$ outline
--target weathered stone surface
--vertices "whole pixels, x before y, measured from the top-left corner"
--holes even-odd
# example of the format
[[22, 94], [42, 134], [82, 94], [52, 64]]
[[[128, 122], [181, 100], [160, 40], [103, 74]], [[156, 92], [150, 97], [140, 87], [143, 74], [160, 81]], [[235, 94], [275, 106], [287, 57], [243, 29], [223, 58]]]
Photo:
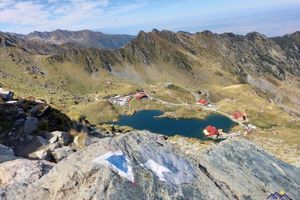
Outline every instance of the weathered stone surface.
[[6, 101], [9, 101], [13, 99], [14, 93], [12, 91], [6, 90], [2, 88], [0, 88], [0, 98], [1, 98]]
[[44, 160], [48, 158], [49, 156], [49, 154], [48, 147], [45, 147], [41, 149], [36, 151], [29, 154], [28, 157], [32, 159], [39, 159]]
[[[161, 136], [147, 132], [136, 131], [110, 138], [99, 139], [97, 143], [92, 144], [84, 149], [73, 154], [61, 161], [45, 176], [29, 186], [9, 187], [2, 193], [3, 198], [9, 197], [13, 199], [36, 199], [35, 193], [42, 195], [43, 199], [160, 199], [265, 199], [272, 193], [276, 191], [285, 190], [291, 198], [296, 199], [300, 196], [300, 170], [277, 159], [246, 140], [240, 139], [225, 141], [202, 153], [194, 152], [185, 153], [179, 147], [175, 148]], [[134, 178], [134, 184], [107, 165], [92, 161], [108, 153], [116, 151], [123, 152], [130, 161]], [[120, 164], [119, 168], [129, 169], [129, 165]], [[117, 156], [118, 160], [126, 163], [124, 158]], [[160, 171], [157, 164], [163, 164]], [[186, 177], [179, 180], [175, 177]]]
[[58, 141], [59, 137], [58, 139], [58, 136], [52, 136], [54, 137], [50, 138], [49, 143], [52, 144]]
[[1, 105], [0, 106], [0, 116], [1, 120], [5, 120], [14, 121], [19, 119], [25, 117], [25, 113], [23, 109], [13, 104], [3, 104]]
[[14, 153], [12, 149], [4, 145], [0, 144], [0, 155], [10, 155], [14, 156]]
[[49, 162], [43, 161], [33, 161], [25, 159], [15, 159], [17, 160], [10, 161], [0, 164], [0, 187], [6, 186], [11, 184], [20, 183], [24, 183], [29, 184], [34, 182], [44, 175], [45, 174], [49, 172], [49, 171], [53, 166], [53, 164]]
[[50, 140], [53, 142], [53, 141], [56, 142], [55, 138], [57, 138], [59, 142], [61, 145], [65, 145], [69, 143], [70, 139], [69, 133], [61, 131], [53, 131], [55, 132], [48, 133], [47, 136], [49, 139]]
[[0, 145], [0, 163], [1, 163], [12, 160], [16, 159], [14, 152], [11, 148], [8, 147], [1, 144]]
[[[35, 159], [42, 159], [37, 156], [34, 153], [40, 150], [44, 150], [48, 143], [48, 141], [44, 138], [40, 136], [34, 136], [26, 135], [26, 140], [22, 142], [20, 142], [15, 148], [14, 146], [15, 153], [17, 156], [34, 158]], [[41, 155], [41, 152], [38, 152], [39, 155]], [[45, 158], [41, 158], [43, 159]]]
[[53, 157], [54, 157], [56, 162], [58, 162], [62, 160], [70, 155], [76, 151], [72, 148], [68, 146], [63, 146], [63, 147], [55, 149], [52, 153]]
[[21, 200], [25, 199], [36, 200], [41, 200], [41, 196], [43, 200], [44, 199], [49, 199], [49, 193], [46, 189], [42, 188], [38, 190], [37, 190], [33, 193], [28, 193], [25, 191], [29, 189], [27, 188], [31, 188], [32, 186], [27, 184], [21, 183], [16, 183], [14, 184], [9, 185], [5, 188], [1, 188], [0, 186], [0, 199], [7, 200]]
[[41, 145], [45, 145], [49, 143], [48, 142], [45, 138], [40, 136], [36, 136], [36, 137], [38, 141]]
[[48, 148], [50, 152], [51, 152], [60, 147], [60, 144], [58, 142], [54, 142], [56, 143], [49, 144], [47, 148]]
[[37, 127], [38, 123], [38, 119], [34, 117], [27, 117], [23, 128], [23, 131], [25, 135], [32, 134]]

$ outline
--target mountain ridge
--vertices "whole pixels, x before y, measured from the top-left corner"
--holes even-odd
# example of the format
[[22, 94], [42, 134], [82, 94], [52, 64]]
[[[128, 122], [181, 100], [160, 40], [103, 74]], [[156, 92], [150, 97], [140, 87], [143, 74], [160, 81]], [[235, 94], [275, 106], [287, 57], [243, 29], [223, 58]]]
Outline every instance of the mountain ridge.
[[[300, 94], [291, 91], [292, 87], [287, 90], [278, 92], [277, 85], [292, 79], [300, 76], [299, 37], [299, 32], [275, 38], [269, 38], [262, 34], [255, 32], [248, 33], [244, 36], [231, 33], [216, 34], [209, 31], [198, 32], [194, 34], [183, 32], [174, 32], [165, 30], [159, 31], [155, 29], [147, 33], [142, 31], [131, 41], [123, 47], [113, 50], [109, 50], [94, 48], [88, 48], [68, 43], [62, 45], [52, 44], [47, 44], [42, 42], [23, 39], [7, 34], [2, 35], [1, 41], [9, 41], [3, 43], [16, 46], [26, 51], [31, 54], [43, 55], [47, 56], [46, 61], [51, 65], [60, 63], [73, 62], [78, 64], [90, 75], [98, 72], [103, 69], [117, 77], [131, 81], [154, 82], [163, 80], [165, 76], [170, 77], [170, 81], [180, 81], [176, 78], [180, 75], [182, 84], [187, 84], [193, 79], [197, 79], [199, 83], [212, 84], [227, 84], [247, 83], [255, 87], [268, 92], [275, 96], [275, 99], [280, 99], [279, 104], [284, 99], [293, 104], [300, 104], [295, 98]], [[234, 75], [233, 76], [221, 75], [225, 73]], [[285, 110], [295, 111], [286, 107]], [[151, 66], [151, 71], [147, 70]], [[201, 78], [211, 76], [211, 78]], [[300, 115], [300, 110], [296, 112]]]
[[124, 34], [107, 34], [100, 32], [96, 32], [89, 30], [72, 31], [64, 30], [57, 29], [57, 30], [47, 32], [47, 31], [42, 32], [36, 31], [32, 32], [28, 34], [13, 34], [16, 36], [26, 40], [32, 41], [36, 41], [49, 43], [61, 45], [67, 43], [73, 43], [80, 46], [85, 47], [90, 47], [106, 49], [114, 49], [119, 48], [123, 46], [134, 38], [135, 36]]

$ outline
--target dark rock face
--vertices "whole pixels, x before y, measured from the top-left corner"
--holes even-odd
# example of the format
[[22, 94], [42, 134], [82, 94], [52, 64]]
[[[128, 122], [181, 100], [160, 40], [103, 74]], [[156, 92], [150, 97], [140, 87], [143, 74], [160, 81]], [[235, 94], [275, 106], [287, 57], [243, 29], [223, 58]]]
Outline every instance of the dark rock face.
[[11, 35], [0, 32], [0, 47], [12, 47], [17, 46], [18, 40], [17, 38]]
[[[3, 141], [3, 144], [13, 149], [17, 156], [22, 156], [27, 157], [28, 155], [47, 143], [46, 139], [40, 136], [35, 136], [35, 134], [41, 134], [57, 130], [67, 131], [72, 127], [73, 123], [66, 115], [55, 109], [51, 107], [47, 104], [39, 100], [19, 100], [12, 103], [5, 102], [0, 104], [0, 140]], [[66, 145], [70, 139], [68, 133], [59, 131], [57, 132], [53, 132], [57, 137], [58, 142], [62, 145]]]
[[14, 151], [10, 148], [1, 144], [0, 145], [0, 164], [4, 162], [16, 159], [18, 157], [15, 157]]
[[37, 127], [38, 125], [38, 119], [34, 117], [26, 117], [26, 119], [24, 123], [23, 132], [23, 134], [27, 135], [32, 134], [33, 134], [33, 133]]
[[[12, 184], [0, 190], [1, 197], [8, 199], [61, 199], [180, 199], [265, 199], [273, 192], [284, 189], [291, 198], [296, 199], [300, 194], [300, 170], [277, 159], [248, 141], [241, 139], [229, 140], [214, 146], [206, 152], [201, 154], [194, 152], [188, 155], [180, 149], [176, 149], [160, 135], [139, 131], [129, 133], [113, 137], [104, 138], [82, 150], [72, 154], [60, 162], [46, 175], [34, 183], [27, 185]], [[132, 175], [133, 179], [127, 177]]]

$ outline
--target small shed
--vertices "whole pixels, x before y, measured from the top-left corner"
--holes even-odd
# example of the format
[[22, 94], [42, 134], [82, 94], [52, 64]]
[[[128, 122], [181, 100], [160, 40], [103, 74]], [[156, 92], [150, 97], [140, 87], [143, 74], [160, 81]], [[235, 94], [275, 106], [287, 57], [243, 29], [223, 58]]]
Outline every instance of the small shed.
[[243, 121], [247, 120], [247, 117], [245, 113], [241, 112], [234, 112], [233, 114], [233, 118], [236, 120]]
[[135, 98], [139, 100], [141, 100], [149, 97], [148, 96], [145, 92], [139, 92], [135, 94]]
[[207, 100], [203, 98], [199, 99], [196, 103], [196, 104], [205, 106], [209, 104]]
[[218, 136], [219, 134], [219, 132], [217, 128], [213, 126], [210, 125], [206, 127], [203, 131], [203, 132], [206, 136], [211, 137]]

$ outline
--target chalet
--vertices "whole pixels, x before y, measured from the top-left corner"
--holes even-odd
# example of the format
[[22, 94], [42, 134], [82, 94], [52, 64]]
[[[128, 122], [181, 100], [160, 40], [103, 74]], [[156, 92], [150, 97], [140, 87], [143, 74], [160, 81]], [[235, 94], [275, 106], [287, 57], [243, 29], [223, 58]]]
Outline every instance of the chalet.
[[234, 112], [233, 114], [233, 118], [236, 120], [240, 121], [244, 121], [247, 120], [247, 117], [245, 113], [241, 112]]
[[196, 104], [204, 106], [207, 106], [209, 104], [207, 100], [202, 98], [203, 99], [199, 99], [196, 103]]
[[217, 137], [219, 134], [219, 132], [217, 128], [213, 126], [210, 125], [206, 127], [203, 131], [204, 134], [209, 137]]
[[149, 97], [148, 96], [145, 92], [139, 92], [134, 95], [136, 99], [141, 100]]

